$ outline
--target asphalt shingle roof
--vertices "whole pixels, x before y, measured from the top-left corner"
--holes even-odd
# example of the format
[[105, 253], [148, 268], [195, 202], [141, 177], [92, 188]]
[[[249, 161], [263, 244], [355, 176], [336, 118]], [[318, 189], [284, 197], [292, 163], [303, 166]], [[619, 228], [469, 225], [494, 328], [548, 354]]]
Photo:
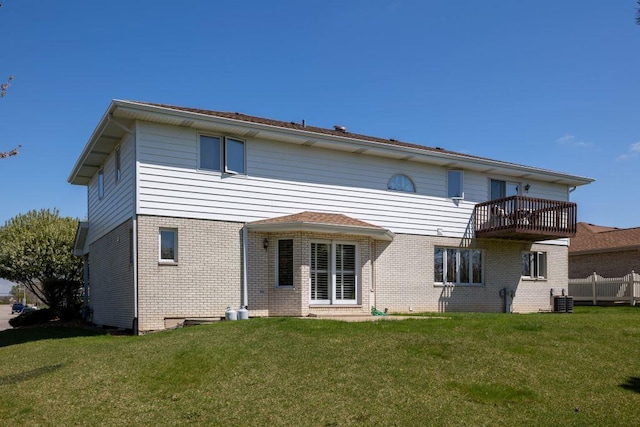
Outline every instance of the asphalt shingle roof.
[[297, 214], [283, 216], [262, 220], [252, 222], [251, 224], [267, 224], [290, 223], [305, 223], [331, 225], [357, 227], [365, 227], [383, 230], [381, 227], [341, 214], [321, 213], [319, 212], [305, 211]]
[[600, 252], [608, 250], [617, 250], [638, 247], [640, 250], [640, 227], [623, 229], [612, 227], [600, 226], [583, 222], [577, 223], [577, 232], [575, 237], [571, 238], [569, 250], [570, 253], [595, 251]]

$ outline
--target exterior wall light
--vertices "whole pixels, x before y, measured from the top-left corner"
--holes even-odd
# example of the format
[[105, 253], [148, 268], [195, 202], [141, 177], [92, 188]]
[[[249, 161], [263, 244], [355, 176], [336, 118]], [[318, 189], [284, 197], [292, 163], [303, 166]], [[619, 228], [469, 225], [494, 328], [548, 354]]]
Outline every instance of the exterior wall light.
[[265, 250], [267, 250], [269, 246], [269, 242], [268, 238], [264, 238], [263, 242], [263, 246]]

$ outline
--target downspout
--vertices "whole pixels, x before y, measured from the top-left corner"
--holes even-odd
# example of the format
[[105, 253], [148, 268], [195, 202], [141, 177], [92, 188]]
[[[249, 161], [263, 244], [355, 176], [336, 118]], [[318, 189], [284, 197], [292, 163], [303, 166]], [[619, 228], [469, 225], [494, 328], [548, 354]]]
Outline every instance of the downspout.
[[248, 308], [248, 280], [247, 276], [248, 256], [248, 229], [246, 224], [245, 224], [242, 231], [243, 237], [243, 280], [242, 287], [243, 299], [242, 297], [243, 302], [242, 304], [244, 308]]
[[[138, 310], [138, 259], [137, 255], [138, 251], [138, 225], [137, 216], [139, 201], [138, 195], [139, 183], [139, 178], [137, 156], [137, 133], [135, 130], [132, 134], [133, 138], [133, 172], [134, 176], [133, 179], [134, 184], [132, 222], [132, 237], [133, 241], [132, 248], [133, 274], [133, 279], [134, 315], [132, 327], [134, 334], [138, 335], [138, 319], [139, 315]], [[137, 131], [137, 122], [135, 125]]]

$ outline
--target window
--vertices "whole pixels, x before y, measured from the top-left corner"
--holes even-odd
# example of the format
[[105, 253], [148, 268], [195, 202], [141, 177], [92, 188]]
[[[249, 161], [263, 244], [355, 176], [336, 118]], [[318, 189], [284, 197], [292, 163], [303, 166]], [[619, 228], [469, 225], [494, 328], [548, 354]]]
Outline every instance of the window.
[[411, 192], [415, 192], [415, 188], [414, 184], [411, 179], [407, 176], [403, 174], [395, 174], [389, 179], [387, 189], [389, 190], [396, 191]]
[[199, 168], [205, 170], [216, 171], [220, 171], [221, 159], [221, 142], [219, 137], [215, 137], [200, 135], [199, 154]]
[[463, 184], [463, 171], [457, 170], [449, 170], [447, 176], [447, 197], [454, 199], [464, 199]]
[[526, 252], [522, 254], [522, 276], [530, 278], [544, 279], [546, 276], [546, 267], [547, 261], [545, 252]]
[[359, 273], [357, 254], [357, 245], [352, 243], [332, 242], [311, 242], [311, 262], [310, 266], [311, 286], [310, 302], [317, 304], [356, 304], [358, 299], [358, 289], [357, 285]]
[[245, 142], [234, 138], [225, 137], [223, 145], [222, 138], [213, 136], [200, 135], [199, 148], [199, 169], [217, 172], [223, 172], [231, 174], [245, 174]]
[[277, 270], [277, 281], [276, 286], [281, 287], [293, 287], [293, 239], [278, 239]]
[[120, 147], [117, 147], [115, 151], [115, 181], [117, 184], [120, 180], [121, 176], [121, 162]]
[[102, 168], [98, 173], [98, 196], [100, 199], [103, 198], [104, 194], [104, 172]]
[[462, 285], [481, 285], [483, 280], [482, 267], [482, 250], [466, 249], [444, 248], [435, 248], [434, 265], [434, 281], [438, 283]]
[[174, 263], [177, 262], [177, 230], [169, 229], [161, 229], [159, 233], [159, 245], [160, 249], [159, 252], [159, 262], [170, 262]]
[[230, 173], [241, 174], [245, 174], [245, 145], [243, 141], [227, 137], [225, 140], [225, 172]]

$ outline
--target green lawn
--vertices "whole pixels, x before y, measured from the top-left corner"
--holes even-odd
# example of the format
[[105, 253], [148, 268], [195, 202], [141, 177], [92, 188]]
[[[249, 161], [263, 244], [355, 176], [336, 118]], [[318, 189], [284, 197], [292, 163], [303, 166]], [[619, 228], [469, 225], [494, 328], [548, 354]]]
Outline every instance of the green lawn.
[[200, 425], [339, 426], [350, 425], [411, 426], [434, 425], [638, 425], [640, 421], [640, 308], [622, 307], [599, 308], [577, 307], [574, 314], [505, 315], [501, 314], [454, 314], [445, 319], [433, 318], [354, 323], [312, 319], [255, 319], [186, 328], [138, 337], [95, 335], [72, 329], [26, 329], [0, 332], [0, 419], [3, 425]]

